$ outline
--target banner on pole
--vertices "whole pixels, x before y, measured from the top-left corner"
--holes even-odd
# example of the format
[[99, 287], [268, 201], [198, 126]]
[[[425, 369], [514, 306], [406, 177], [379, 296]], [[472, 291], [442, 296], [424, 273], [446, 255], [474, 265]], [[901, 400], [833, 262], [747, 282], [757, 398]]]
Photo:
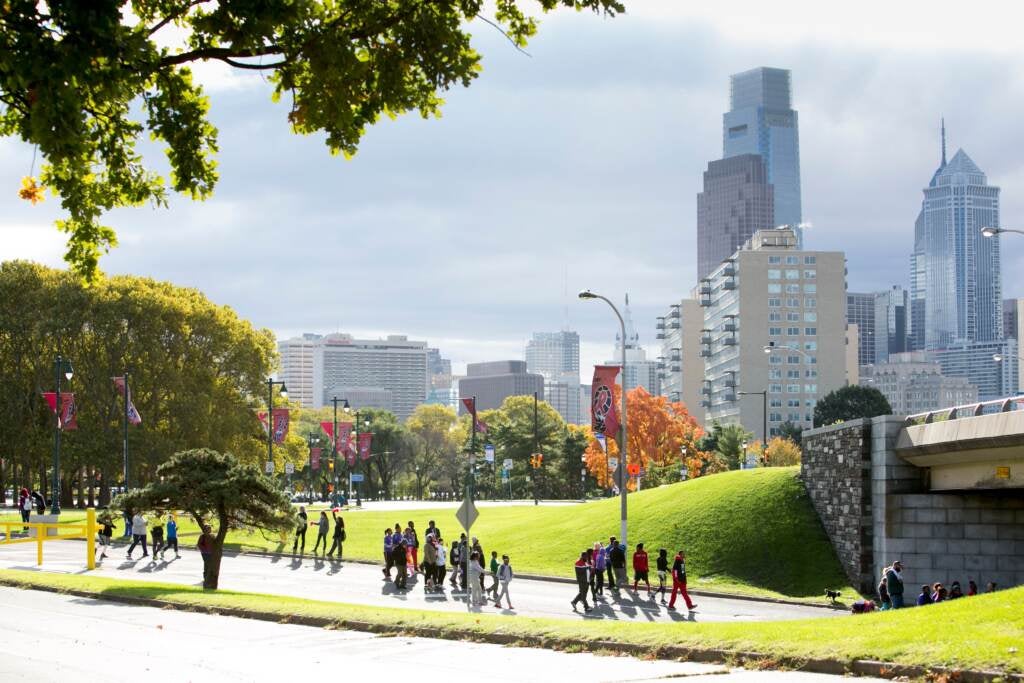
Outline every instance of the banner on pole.
[[360, 432], [358, 435], [358, 449], [360, 458], [364, 461], [370, 458], [371, 452], [371, 448], [373, 433], [365, 432]]
[[460, 399], [462, 402], [469, 414], [471, 415], [474, 426], [474, 431], [478, 433], [485, 433], [487, 430], [487, 425], [483, 421], [478, 419], [475, 401], [475, 397], [468, 397]]
[[617, 415], [614, 398], [614, 389], [616, 378], [620, 370], [619, 366], [601, 365], [596, 367], [593, 378], [591, 399], [592, 427], [593, 432], [600, 433], [614, 437], [619, 427], [619, 416]]
[[315, 471], [320, 468], [320, 461], [322, 450], [320, 447], [314, 447], [310, 449], [311, 469]]
[[129, 423], [136, 425], [140, 424], [142, 420], [141, 416], [138, 412], [131, 398], [131, 394], [130, 387], [127, 387], [127, 393], [125, 380], [123, 376], [117, 376], [112, 378], [115, 386], [122, 395], [127, 403], [127, 415]]
[[[68, 431], [77, 429], [77, 406], [75, 401], [73, 392], [61, 392], [61, 412], [58, 418], [58, 427], [63, 430]], [[51, 411], [56, 413], [57, 409], [57, 403], [56, 392], [44, 392], [43, 396]]]
[[290, 411], [288, 408], [276, 408], [272, 410], [273, 432], [273, 442], [277, 444], [283, 443], [289, 431]]
[[338, 430], [335, 443], [335, 452], [345, 457], [350, 464], [354, 462], [355, 454], [351, 446], [353, 427], [353, 423], [338, 423]]
[[333, 421], [324, 421], [320, 423], [322, 429], [327, 435], [330, 443], [334, 444]]

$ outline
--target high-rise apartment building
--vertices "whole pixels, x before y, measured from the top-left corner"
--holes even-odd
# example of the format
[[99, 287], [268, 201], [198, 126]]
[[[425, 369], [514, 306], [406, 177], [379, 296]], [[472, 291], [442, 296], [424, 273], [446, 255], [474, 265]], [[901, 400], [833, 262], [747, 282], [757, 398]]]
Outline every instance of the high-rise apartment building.
[[940, 363], [928, 360], [926, 352], [890, 353], [887, 361], [862, 368], [861, 385], [875, 388], [882, 392], [889, 402], [895, 415], [908, 415], [973, 403], [979, 400], [978, 388], [963, 377], [948, 377], [942, 374], [942, 367]]
[[656, 327], [656, 337], [661, 343], [661, 355], [658, 359], [660, 374], [661, 395], [673, 402], [682, 402], [700, 424], [704, 424], [704, 410], [701, 404], [704, 373], [703, 363], [700, 354], [700, 338], [703, 325], [703, 312], [697, 299], [683, 299], [670, 305], [666, 316], [658, 317]]
[[705, 277], [743, 245], [757, 230], [775, 227], [773, 195], [764, 160], [759, 154], [742, 154], [710, 162], [703, 176], [703, 191], [697, 195], [697, 240], [698, 278]]
[[[476, 410], [480, 411], [500, 408], [506, 397], [537, 394], [538, 400], [545, 400], [543, 375], [527, 372], [527, 365], [525, 361], [509, 360], [477, 363], [468, 363], [467, 368], [467, 375], [458, 381], [460, 397], [476, 396]], [[460, 403], [458, 413], [465, 414], [465, 407]]]
[[390, 335], [384, 339], [370, 340], [358, 340], [347, 334], [330, 334], [319, 340], [315, 349], [313, 383], [314, 407], [324, 406], [333, 398], [348, 398], [351, 405], [354, 399], [347, 394], [363, 399], [389, 404], [372, 406], [390, 410], [401, 420], [406, 419], [416, 407], [426, 401], [430, 380], [428, 369], [428, 349], [425, 341], [410, 341], [405, 335]]
[[983, 237], [982, 227], [999, 225], [999, 188], [988, 184], [986, 176], [961, 148], [947, 164], [945, 156], [945, 139], [943, 130], [942, 161], [924, 192], [921, 209], [915, 225], [915, 242], [912, 260], [912, 327], [921, 322], [923, 329], [914, 333], [915, 344], [929, 350], [947, 348], [977, 342], [993, 342], [1001, 339], [1003, 327], [1001, 285], [1000, 237]]
[[298, 401], [303, 408], [312, 408], [318, 405], [314, 391], [314, 382], [315, 352], [322, 339], [322, 335], [306, 333], [300, 337], [278, 341], [278, 348], [280, 359], [280, 370], [279, 377], [286, 385], [290, 399]]
[[846, 305], [845, 258], [842, 252], [804, 251], [798, 248], [798, 238], [791, 228], [758, 231], [747, 244], [698, 285], [699, 302], [704, 308], [701, 354], [705, 369], [703, 391], [707, 422], [738, 423], [763, 439], [765, 422], [769, 438], [787, 421], [804, 428], [812, 427], [815, 404], [822, 396], [846, 384]]
[[570, 424], [581, 424], [584, 420], [580, 412], [579, 390], [580, 380], [579, 357], [579, 336], [576, 332], [565, 330], [551, 333], [535, 332], [525, 347], [525, 356], [528, 371], [544, 376], [546, 401]]
[[[789, 70], [761, 67], [731, 76], [730, 109], [723, 117], [723, 157], [727, 158], [750, 154], [758, 155], [764, 160], [768, 182], [773, 188], [773, 227], [785, 225], [798, 226], [802, 220], [802, 209], [799, 154], [798, 115], [792, 108], [791, 74]], [[802, 246], [802, 236], [799, 228], [795, 228], [798, 244]]]

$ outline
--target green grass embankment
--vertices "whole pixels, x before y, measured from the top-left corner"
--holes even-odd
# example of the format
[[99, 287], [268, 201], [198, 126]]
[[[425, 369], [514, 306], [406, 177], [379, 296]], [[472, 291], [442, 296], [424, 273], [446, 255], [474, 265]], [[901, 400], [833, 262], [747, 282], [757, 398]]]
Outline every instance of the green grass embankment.
[[[840, 589], [846, 597], [854, 596], [794, 468], [765, 468], [722, 473], [629, 495], [629, 554], [636, 542], [645, 542], [653, 567], [658, 548], [668, 548], [670, 558], [678, 548], [686, 549], [691, 588], [820, 601], [826, 588]], [[619, 502], [617, 498], [576, 505], [546, 506], [482, 507], [473, 531], [488, 552], [508, 553], [517, 572], [552, 576], [572, 576], [572, 565], [582, 549], [619, 532]], [[378, 561], [381, 557], [383, 528], [413, 520], [422, 539], [429, 520], [435, 520], [450, 544], [460, 530], [452, 509], [397, 511], [344, 511], [347, 535], [344, 552], [347, 558]], [[291, 552], [291, 539], [285, 544], [259, 533], [233, 532], [227, 539], [229, 549]], [[180, 532], [183, 543], [189, 543], [199, 535], [193, 522], [182, 518]], [[316, 536], [315, 528], [307, 532], [307, 551], [311, 550]], [[65, 516], [71, 522], [75, 512]]]
[[194, 587], [85, 576], [58, 575], [16, 570], [0, 570], [0, 583], [25, 588], [86, 592], [96, 597], [161, 600], [186, 608], [238, 610], [251, 616], [282, 621], [309, 619], [315, 625], [382, 627], [394, 632], [409, 631], [453, 638], [500, 636], [536, 646], [554, 643], [584, 649], [602, 649], [607, 641], [636, 646], [651, 654], [670, 646], [764, 654], [769, 661], [823, 659], [844, 662], [867, 659], [909, 665], [1009, 672], [1024, 672], [1024, 587], [925, 607], [838, 618], [775, 622], [698, 623], [622, 623], [604, 620], [563, 620], [480, 614], [459, 614], [354, 605], [230, 591], [207, 591]]

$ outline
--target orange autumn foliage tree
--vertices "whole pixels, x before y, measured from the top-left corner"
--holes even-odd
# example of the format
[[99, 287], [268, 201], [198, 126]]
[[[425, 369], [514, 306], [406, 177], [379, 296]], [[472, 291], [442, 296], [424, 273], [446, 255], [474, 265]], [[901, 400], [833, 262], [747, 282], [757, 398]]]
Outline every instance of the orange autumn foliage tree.
[[[705, 471], [705, 466], [713, 455], [699, 451], [696, 444], [704, 432], [682, 402], [670, 402], [665, 397], [653, 396], [642, 387], [637, 387], [627, 393], [628, 422], [627, 427], [628, 463], [637, 465], [649, 471], [657, 467], [678, 467], [682, 464], [682, 446], [686, 447], [686, 465], [690, 477], [696, 477]], [[596, 438], [591, 437], [584, 457], [588, 471], [602, 487], [609, 488], [613, 485], [614, 471], [609, 472], [608, 459], [620, 457], [616, 438], [607, 438], [607, 455], [602, 449]], [[620, 405], [621, 389], [617, 384], [614, 388], [616, 407]], [[628, 490], [635, 490], [636, 482], [631, 478], [627, 485]]]

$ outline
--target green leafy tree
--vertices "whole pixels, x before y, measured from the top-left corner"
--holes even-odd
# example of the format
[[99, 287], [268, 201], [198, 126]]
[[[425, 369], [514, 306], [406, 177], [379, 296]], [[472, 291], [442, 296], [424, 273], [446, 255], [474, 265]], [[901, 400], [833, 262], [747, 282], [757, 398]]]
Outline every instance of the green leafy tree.
[[779, 426], [779, 435], [791, 441], [798, 446], [801, 444], [802, 436], [802, 428], [801, 428], [790, 421], [786, 421]]
[[[520, 49], [537, 30], [537, 20], [527, 14], [529, 7], [547, 11], [563, 6], [613, 15], [624, 10], [618, 0], [498, 0], [490, 18], [488, 4], [477, 0], [337, 0], [333, 2], [244, 2], [237, 0], [109, 0], [104, 2], [8, 0], [0, 8], [0, 135], [17, 137], [37, 147], [45, 160], [40, 182], [60, 197], [68, 218], [58, 221], [58, 229], [69, 234], [66, 259], [85, 279], [95, 280], [100, 253], [116, 245], [115, 230], [101, 223], [102, 214], [113, 208], [146, 203], [167, 204], [166, 180], [146, 165], [137, 143], [146, 135], [163, 144], [170, 167], [169, 188], [197, 200], [209, 197], [218, 179], [216, 170], [217, 132], [209, 120], [209, 100], [193, 79], [191, 65], [214, 60], [237, 70], [262, 73], [273, 88], [273, 100], [290, 99], [288, 122], [296, 134], [324, 133], [330, 152], [353, 155], [368, 125], [417, 109], [423, 117], [440, 116], [443, 92], [459, 85], [468, 86], [481, 70], [481, 55], [472, 48], [469, 28], [480, 21], [493, 25]], [[22, 195], [35, 202], [40, 194], [33, 179]]]
[[[535, 441], [534, 402], [533, 396], [513, 396], [506, 398], [499, 410], [485, 418], [489, 427], [487, 439], [496, 446], [496, 459], [512, 458], [513, 462], [511, 476], [514, 495], [544, 497], [550, 495], [548, 491], [553, 482], [557, 486], [558, 461], [561, 455], [562, 442], [565, 435], [565, 423], [560, 414], [549, 404], [543, 401], [537, 403], [536, 437]], [[531, 468], [529, 458], [536, 451], [543, 455], [543, 465], [539, 468]], [[497, 481], [490, 481], [493, 491], [497, 491]]]
[[420, 498], [433, 481], [441, 475], [441, 463], [454, 460], [458, 457], [459, 447], [465, 436], [454, 409], [445, 405], [425, 404], [417, 407], [406, 423], [408, 430], [418, 439], [417, 448], [411, 464], [416, 495]]
[[730, 424], [723, 426], [718, 426], [718, 433], [716, 437], [716, 448], [718, 453], [730, 469], [739, 469], [744, 456], [743, 443], [752, 444], [753, 434], [738, 424]]
[[243, 464], [231, 454], [222, 454], [209, 449], [195, 449], [177, 453], [157, 468], [157, 479], [145, 487], [120, 495], [115, 501], [116, 507], [142, 512], [184, 511], [201, 527], [211, 525], [213, 541], [210, 556], [204, 567], [203, 587], [207, 589], [217, 589], [223, 546], [227, 533], [232, 530], [257, 530], [273, 533], [281, 533], [294, 529], [296, 523], [294, 512], [286, 496], [275, 483], [252, 466]]
[[819, 427], [859, 418], [869, 418], [892, 413], [892, 409], [886, 397], [877, 388], [854, 385], [848, 385], [831, 392], [817, 402], [814, 411], [814, 426]]

